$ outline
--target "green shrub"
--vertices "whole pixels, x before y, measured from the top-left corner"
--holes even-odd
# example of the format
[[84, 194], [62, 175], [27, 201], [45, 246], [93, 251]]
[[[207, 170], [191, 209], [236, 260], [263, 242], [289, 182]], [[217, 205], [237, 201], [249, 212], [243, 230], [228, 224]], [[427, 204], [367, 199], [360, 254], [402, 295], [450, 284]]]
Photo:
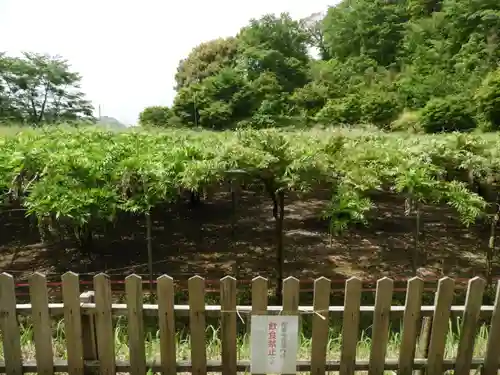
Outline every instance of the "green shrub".
[[169, 120], [173, 116], [172, 111], [168, 107], [164, 106], [153, 106], [145, 108], [140, 114], [139, 117], [139, 122], [141, 126], [148, 126], [167, 127]]
[[490, 130], [500, 130], [500, 68], [495, 71], [488, 74], [476, 92], [474, 99], [481, 116], [485, 118], [490, 124]]
[[355, 124], [361, 121], [361, 113], [359, 107], [359, 98], [355, 95], [349, 95], [343, 98], [329, 99], [323, 107], [316, 115], [316, 120], [322, 122], [330, 124]]
[[422, 131], [422, 127], [420, 121], [420, 113], [417, 111], [404, 110], [398, 117], [397, 119], [390, 123], [390, 130], [395, 131], [404, 131], [412, 133], [418, 133]]
[[443, 98], [436, 98], [429, 100], [421, 112], [420, 120], [423, 130], [427, 133], [449, 132], [458, 131], [465, 131], [473, 129], [476, 127], [476, 122], [472, 113], [468, 106], [467, 98], [458, 96], [448, 96]]
[[368, 91], [370, 92], [365, 92], [359, 100], [359, 109], [361, 113], [361, 118], [363, 122], [375, 124], [379, 127], [386, 127], [395, 119], [400, 111], [400, 109], [397, 97], [394, 93], [378, 91]]
[[332, 124], [357, 124], [361, 122], [374, 124], [379, 127], [385, 127], [395, 118], [400, 111], [396, 97], [393, 93], [376, 91], [363, 92], [351, 94], [341, 98], [330, 99], [316, 115], [316, 120]]

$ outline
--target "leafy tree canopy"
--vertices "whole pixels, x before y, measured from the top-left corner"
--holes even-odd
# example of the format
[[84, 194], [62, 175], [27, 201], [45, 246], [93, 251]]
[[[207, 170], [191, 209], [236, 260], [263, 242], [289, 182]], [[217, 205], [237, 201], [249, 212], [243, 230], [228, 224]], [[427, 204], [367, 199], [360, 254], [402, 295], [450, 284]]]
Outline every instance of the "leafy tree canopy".
[[167, 127], [170, 120], [172, 116], [172, 112], [171, 109], [165, 106], [153, 106], [145, 108], [140, 114], [139, 117], [139, 124], [142, 126], [146, 126]]
[[[457, 118], [457, 98], [469, 105], [466, 115], [468, 124], [486, 129], [497, 129], [494, 111], [491, 106], [492, 99], [499, 95], [491, 77], [500, 64], [500, 2], [493, 0], [406, 0], [402, 1], [368, 0], [343, 0], [338, 5], [300, 20], [294, 20], [288, 14], [268, 15], [252, 20], [233, 37], [213, 40], [195, 47], [188, 57], [180, 63], [176, 77], [177, 91], [173, 112], [186, 125], [220, 129], [285, 125], [329, 124], [369, 122], [386, 129], [404, 130], [398, 117], [412, 118], [412, 131], [419, 129], [438, 131], [443, 129], [470, 130], [470, 125], [453, 125]], [[432, 108], [437, 102], [441, 108], [455, 109], [440, 111], [439, 119], [448, 125], [428, 126], [429, 116], [421, 120], [422, 110]], [[320, 56], [314, 57], [310, 47], [315, 47]], [[391, 126], [395, 120], [399, 125]]]
[[68, 62], [59, 56], [51, 56], [44, 54], [26, 52], [20, 57], [11, 57], [4, 54], [0, 56], [0, 119], [19, 122], [36, 126], [46, 123], [54, 123], [63, 121], [92, 120], [93, 107], [80, 89], [81, 76], [77, 73], [72, 71]]

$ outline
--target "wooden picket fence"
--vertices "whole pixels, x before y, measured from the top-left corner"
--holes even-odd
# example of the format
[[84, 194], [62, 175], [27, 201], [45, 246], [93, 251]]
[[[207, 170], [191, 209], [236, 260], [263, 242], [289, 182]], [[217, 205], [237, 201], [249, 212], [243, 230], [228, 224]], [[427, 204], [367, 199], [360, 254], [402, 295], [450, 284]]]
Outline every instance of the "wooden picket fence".
[[[393, 280], [386, 278], [378, 279], [374, 306], [360, 306], [362, 283], [357, 277], [346, 281], [344, 306], [330, 306], [330, 280], [321, 277], [314, 282], [314, 306], [299, 306], [299, 281], [292, 277], [285, 280], [283, 287], [283, 306], [268, 306], [268, 281], [259, 276], [252, 281], [252, 306], [237, 306], [236, 280], [229, 276], [220, 280], [221, 305], [205, 305], [205, 280], [197, 275], [188, 281], [189, 305], [174, 305], [174, 280], [165, 274], [157, 279], [158, 304], [143, 304], [142, 278], [133, 274], [126, 278], [126, 304], [116, 304], [112, 302], [109, 276], [102, 274], [94, 276], [94, 291], [80, 294], [79, 275], [69, 272], [62, 276], [63, 303], [49, 303], [47, 283], [44, 275], [36, 273], [29, 279], [31, 304], [16, 304], [14, 279], [10, 274], [0, 274], [0, 330], [3, 342], [4, 360], [0, 362], [0, 372], [15, 375], [27, 372], [50, 375], [57, 371], [75, 374], [128, 372], [137, 375], [144, 375], [149, 370], [167, 375], [185, 372], [201, 375], [211, 372], [220, 372], [224, 375], [234, 375], [238, 372], [249, 371], [250, 361], [237, 359], [237, 321], [244, 315], [286, 314], [291, 315], [312, 314], [312, 347], [310, 360], [297, 360], [297, 371], [321, 375], [328, 371], [338, 371], [343, 375], [349, 375], [357, 371], [366, 371], [370, 374], [381, 375], [387, 370], [397, 370], [400, 375], [410, 375], [415, 370], [424, 369], [428, 375], [439, 375], [450, 368], [457, 375], [469, 375], [470, 370], [479, 368], [484, 375], [498, 374], [500, 358], [500, 282], [494, 306], [482, 306], [485, 282], [482, 278], [474, 278], [469, 281], [465, 306], [452, 305], [455, 286], [454, 280], [446, 277], [439, 280], [434, 306], [421, 306], [424, 282], [418, 278], [408, 280], [405, 306], [392, 306]], [[207, 360], [205, 336], [205, 317], [218, 314], [221, 318], [221, 361]], [[191, 361], [177, 361], [174, 315], [188, 315], [191, 335]], [[146, 361], [144, 333], [144, 316], [154, 316], [158, 318], [160, 337], [160, 360]], [[130, 361], [124, 362], [116, 359], [113, 331], [114, 316], [127, 316], [128, 322]], [[18, 320], [18, 315], [31, 315], [33, 324], [36, 361], [23, 361]], [[329, 316], [343, 316], [342, 341], [340, 360], [326, 359]], [[368, 360], [356, 360], [360, 314], [373, 315], [371, 352]], [[54, 360], [52, 341], [51, 320], [53, 316], [64, 316], [67, 360]], [[444, 359], [448, 323], [451, 315], [463, 315], [458, 351], [455, 359]], [[403, 331], [398, 359], [386, 359], [390, 317], [403, 317]], [[485, 358], [473, 358], [473, 350], [479, 319], [492, 317]], [[422, 317], [433, 317], [427, 358], [415, 358], [419, 322]]]

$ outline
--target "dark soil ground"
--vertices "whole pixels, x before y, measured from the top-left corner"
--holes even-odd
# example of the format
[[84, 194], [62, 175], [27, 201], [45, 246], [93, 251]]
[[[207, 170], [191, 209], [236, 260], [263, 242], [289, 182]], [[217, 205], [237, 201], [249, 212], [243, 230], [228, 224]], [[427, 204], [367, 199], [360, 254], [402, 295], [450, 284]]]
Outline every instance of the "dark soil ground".
[[[177, 279], [185, 279], [196, 274], [214, 280], [231, 273], [241, 279], [248, 279], [258, 275], [273, 278], [276, 271], [274, 222], [270, 199], [260, 193], [243, 191], [234, 217], [230, 193], [220, 192], [194, 209], [185, 201], [154, 212], [153, 227], [154, 271], [156, 275], [165, 273]], [[334, 279], [356, 276], [373, 279], [383, 275], [403, 277], [412, 276], [410, 253], [414, 245], [415, 218], [405, 216], [403, 200], [399, 197], [385, 194], [374, 196], [376, 209], [372, 212], [368, 227], [356, 226], [330, 243], [328, 223], [320, 218], [329, 197], [328, 192], [320, 191], [311, 196], [286, 196], [285, 237], [286, 260], [285, 275], [303, 279], [323, 276]], [[98, 272], [106, 272], [120, 278], [132, 272], [147, 275], [147, 255], [145, 221], [142, 217], [122, 218], [111, 230], [96, 236], [93, 245], [93, 258], [83, 256], [73, 243], [42, 244], [37, 230], [32, 228], [22, 211], [5, 211], [0, 214], [0, 271], [12, 273], [19, 282], [35, 271], [46, 273], [50, 279], [59, 280], [59, 275], [69, 270], [90, 276]], [[485, 269], [484, 252], [488, 242], [487, 230], [478, 226], [466, 228], [458, 220], [452, 209], [446, 207], [424, 206], [422, 215], [423, 225], [420, 242], [423, 255], [420, 261], [428, 276], [450, 275], [456, 277], [469, 277], [483, 274]]]

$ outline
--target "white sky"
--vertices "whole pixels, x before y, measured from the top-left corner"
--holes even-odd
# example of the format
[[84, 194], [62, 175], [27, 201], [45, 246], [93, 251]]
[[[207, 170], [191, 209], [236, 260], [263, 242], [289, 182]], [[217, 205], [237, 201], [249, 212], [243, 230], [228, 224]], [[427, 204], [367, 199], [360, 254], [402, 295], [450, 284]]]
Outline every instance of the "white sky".
[[316, 12], [325, 11], [329, 5], [333, 5], [336, 0], [120, 0], [0, 0], [0, 50], [16, 55], [22, 50], [60, 55], [69, 60], [75, 70], [83, 75], [82, 87], [95, 106], [101, 105], [103, 115], [108, 115], [128, 124], [136, 123], [138, 115], [144, 107], [152, 105], [171, 105], [174, 95], [174, 77], [179, 60], [185, 57], [193, 47], [204, 41], [220, 37], [233, 35], [252, 18], [257, 18], [267, 13], [289, 12], [293, 18], [302, 18]]

